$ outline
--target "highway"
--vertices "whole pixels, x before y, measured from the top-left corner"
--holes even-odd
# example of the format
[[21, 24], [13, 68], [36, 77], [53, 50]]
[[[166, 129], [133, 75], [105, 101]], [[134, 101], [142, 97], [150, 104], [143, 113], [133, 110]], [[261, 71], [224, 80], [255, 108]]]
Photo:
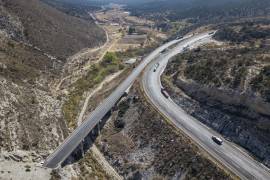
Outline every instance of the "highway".
[[153, 51], [153, 52], [144, 59], [142, 61], [137, 68], [135, 68], [129, 76], [113, 91], [111, 95], [104, 100], [94, 111], [89, 114], [84, 122], [80, 126], [76, 128], [70, 136], [66, 139], [64, 141], [45, 161], [43, 164], [44, 167], [53, 168], [58, 168], [61, 164], [75, 149], [89, 133], [99, 122], [105, 115], [105, 114], [111, 110], [111, 109], [124, 93], [133, 83], [147, 65], [158, 56], [160, 52], [161, 52], [168, 47], [173, 45], [179, 42], [181, 40], [172, 40]]
[[[270, 180], [270, 173], [268, 169], [248, 155], [243, 149], [232, 143], [227, 141], [223, 138], [223, 145], [218, 145], [212, 141], [211, 137], [216, 136], [221, 137], [221, 136], [194, 118], [189, 115], [184, 111], [176, 104], [175, 104], [171, 98], [167, 99], [162, 95], [161, 90], [162, 85], [160, 80], [160, 76], [161, 76], [170, 58], [183, 51], [183, 48], [196, 43], [204, 43], [204, 39], [205, 40], [209, 39], [210, 35], [206, 34], [201, 34], [192, 37], [181, 42], [174, 48], [168, 52], [160, 56], [147, 66], [144, 72], [142, 79], [142, 85], [145, 93], [153, 105], [177, 127], [187, 135], [194, 141], [203, 149], [207, 152], [218, 161], [233, 172], [242, 179], [247, 179]], [[157, 62], [160, 64], [155, 73], [154, 71], [155, 65]]]

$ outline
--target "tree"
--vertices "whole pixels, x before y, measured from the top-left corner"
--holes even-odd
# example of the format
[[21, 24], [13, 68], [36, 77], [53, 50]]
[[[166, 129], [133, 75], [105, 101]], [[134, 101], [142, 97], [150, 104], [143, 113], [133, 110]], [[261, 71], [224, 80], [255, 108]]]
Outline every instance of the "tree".
[[136, 29], [133, 27], [129, 27], [128, 34], [130, 35], [136, 32]]

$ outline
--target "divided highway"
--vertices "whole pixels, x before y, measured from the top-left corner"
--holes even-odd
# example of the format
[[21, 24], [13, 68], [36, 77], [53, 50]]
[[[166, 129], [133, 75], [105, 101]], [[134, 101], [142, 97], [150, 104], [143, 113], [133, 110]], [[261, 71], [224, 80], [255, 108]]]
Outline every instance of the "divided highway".
[[181, 41], [179, 40], [173, 40], [163, 45], [155, 50], [142, 61], [138, 67], [134, 69], [132, 73], [116, 88], [111, 95], [102, 102], [94, 111], [89, 114], [84, 122], [78, 127], [74, 131], [50, 156], [46, 159], [43, 165], [45, 167], [51, 168], [55, 168], [59, 167], [64, 160], [69, 156], [82, 141], [99, 122], [103, 118], [107, 112], [109, 112], [114, 105], [118, 101], [128, 88], [132, 85], [135, 80], [143, 70], [152, 60], [158, 56], [160, 52], [161, 52], [168, 47]]
[[[183, 51], [185, 47], [193, 45], [195, 43], [205, 43], [203, 42], [211, 37], [207, 33], [194, 36], [183, 41], [178, 44], [175, 48], [164, 54], [160, 56], [154, 61], [148, 65], [146, 69], [142, 78], [143, 89], [153, 105], [164, 115], [177, 127], [180, 129], [198, 144], [206, 151], [212, 156], [225, 166], [227, 167], [242, 179], [247, 179], [270, 180], [270, 173], [268, 169], [260, 163], [256, 161], [240, 148], [236, 145], [223, 139], [223, 143], [221, 146], [216, 144], [211, 138], [213, 136], [221, 136], [215, 132], [192, 117], [185, 112], [176, 104], [169, 98], [168, 99], [164, 97], [161, 92], [162, 85], [160, 80], [160, 76], [161, 76], [170, 58]], [[157, 69], [155, 65], [157, 63], [159, 63], [159, 67]]]

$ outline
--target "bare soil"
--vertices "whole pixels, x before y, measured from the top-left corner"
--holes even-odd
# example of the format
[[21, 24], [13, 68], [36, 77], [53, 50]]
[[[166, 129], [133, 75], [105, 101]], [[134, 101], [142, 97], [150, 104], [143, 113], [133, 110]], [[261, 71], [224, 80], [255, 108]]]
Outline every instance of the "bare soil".
[[112, 166], [126, 179], [143, 179], [141, 178], [152, 179], [158, 178], [165, 179], [178, 178], [191, 179], [231, 179], [231, 177], [205, 157], [195, 145], [184, 135], [166, 122], [166, 120], [161, 116], [145, 101], [143, 96], [138, 87], [138, 83], [135, 86], [127, 97], [120, 101], [116, 109], [112, 114], [112, 118], [110, 119], [102, 130], [97, 142], [98, 146]]

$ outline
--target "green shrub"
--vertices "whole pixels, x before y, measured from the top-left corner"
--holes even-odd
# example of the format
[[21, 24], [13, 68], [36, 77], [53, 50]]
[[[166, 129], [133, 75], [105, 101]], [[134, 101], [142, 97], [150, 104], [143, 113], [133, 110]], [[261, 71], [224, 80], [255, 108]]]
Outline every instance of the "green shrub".
[[73, 84], [74, 89], [70, 94], [68, 99], [65, 103], [63, 107], [64, 116], [68, 123], [69, 127], [74, 128], [76, 125], [75, 120], [78, 113], [80, 109], [79, 105], [82, 100], [84, 92], [88, 91], [96, 85], [102, 82], [107, 76], [116, 72], [123, 69], [124, 67], [121, 63], [120, 59], [117, 55], [117, 54], [112, 52], [108, 52], [104, 57], [104, 58], [99, 64], [95, 64], [91, 66], [89, 71], [86, 76], [85, 76], [78, 80]]
[[258, 75], [252, 80], [251, 85], [252, 83], [252, 88], [257, 91], [260, 92], [263, 97], [267, 99], [266, 100], [270, 102], [270, 66], [265, 66], [267, 67], [264, 67], [262, 71], [261, 71], [259, 75]]

